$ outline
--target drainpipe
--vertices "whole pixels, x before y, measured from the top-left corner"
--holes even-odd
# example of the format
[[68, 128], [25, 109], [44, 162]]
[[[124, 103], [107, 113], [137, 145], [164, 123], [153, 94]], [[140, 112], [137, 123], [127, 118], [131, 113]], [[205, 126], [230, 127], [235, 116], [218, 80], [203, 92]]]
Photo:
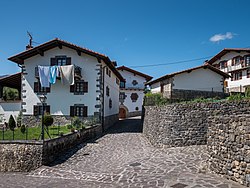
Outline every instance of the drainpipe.
[[105, 111], [105, 99], [104, 101], [105, 93], [104, 95], [105, 91], [104, 93], [105, 81], [105, 69], [107, 66], [106, 64], [103, 68], [102, 66], [102, 117], [101, 122], [102, 128], [102, 132], [104, 132], [104, 122], [105, 116], [104, 118], [105, 113], [104, 115]]

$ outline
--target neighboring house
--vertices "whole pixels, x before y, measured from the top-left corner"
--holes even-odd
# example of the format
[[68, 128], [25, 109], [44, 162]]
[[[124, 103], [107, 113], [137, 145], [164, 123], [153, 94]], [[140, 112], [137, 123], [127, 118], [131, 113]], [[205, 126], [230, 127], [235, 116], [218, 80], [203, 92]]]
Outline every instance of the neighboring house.
[[250, 86], [250, 48], [225, 48], [223, 50], [206, 62], [207, 63], [214, 66], [222, 71], [231, 75], [231, 78], [225, 80], [225, 85], [227, 93], [228, 92], [244, 92], [247, 87]]
[[[21, 73], [15, 73], [17, 74], [10, 75], [0, 76], [0, 124], [3, 124], [4, 122], [8, 122], [10, 115], [14, 115], [12, 116], [16, 119], [21, 110]], [[8, 100], [4, 99], [3, 94], [3, 88], [6, 87], [17, 89], [19, 94], [18, 98], [14, 100]]]
[[122, 66], [117, 68], [117, 69], [123, 77], [124, 78], [126, 82], [121, 82], [120, 85], [120, 104], [119, 117], [122, 118], [137, 116], [141, 115], [144, 93], [145, 83], [151, 80], [153, 78], [150, 76], [142, 73], [135, 70], [129, 68], [125, 66]]
[[[115, 67], [116, 63], [111, 61], [107, 56], [56, 38], [52, 40], [35, 47], [28, 46], [27, 50], [9, 58], [9, 60], [18, 64], [22, 69], [22, 100], [23, 122], [31, 124], [37, 123], [41, 120], [38, 116], [42, 114], [42, 105], [39, 96], [45, 94], [47, 98], [46, 103], [45, 110], [55, 117], [55, 122], [62, 124], [70, 123], [72, 117], [77, 116], [83, 119], [92, 119], [92, 118], [101, 120], [103, 126], [109, 126], [118, 120], [119, 106], [119, 90], [120, 80], [123, 81], [122, 77]], [[44, 66], [61, 65], [59, 66], [70, 65], [74, 65], [75, 69], [75, 85], [63, 85], [59, 77], [55, 84], [51, 84], [49, 88], [43, 88], [40, 86], [38, 70], [37, 68], [39, 65]], [[106, 95], [106, 88], [109, 88], [109, 96]]]
[[223, 83], [225, 78], [229, 78], [229, 75], [217, 69], [210, 65], [201, 66], [170, 74], [161, 77], [146, 84], [150, 86], [152, 93], [162, 93], [165, 98], [172, 99], [183, 99], [187, 100], [196, 98], [201, 97], [213, 97], [217, 96], [224, 97], [224, 87]]

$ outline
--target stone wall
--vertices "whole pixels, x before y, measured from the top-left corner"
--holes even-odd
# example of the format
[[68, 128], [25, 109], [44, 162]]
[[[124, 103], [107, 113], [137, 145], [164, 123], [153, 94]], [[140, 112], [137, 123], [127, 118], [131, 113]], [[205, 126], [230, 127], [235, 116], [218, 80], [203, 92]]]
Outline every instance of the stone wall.
[[41, 166], [42, 164], [43, 147], [43, 143], [42, 142], [32, 141], [1, 141], [0, 144], [0, 171], [3, 172], [14, 171], [18, 171], [27, 172], [35, 169]]
[[158, 106], [145, 106], [145, 112], [143, 128], [143, 133], [149, 140], [153, 145], [158, 146], [172, 147], [181, 146], [195, 145], [206, 144], [207, 138], [207, 131], [208, 125], [206, 121], [206, 110], [202, 108], [202, 104], [196, 104], [198, 105], [190, 104], [178, 104], [174, 105], [170, 105], [158, 107]]
[[207, 91], [191, 90], [174, 89], [173, 88], [171, 95], [171, 99], [178, 99], [191, 100], [197, 98], [202, 98], [200, 97], [207, 98], [211, 98], [215, 97], [224, 98], [225, 96], [226, 95], [222, 92]]
[[43, 153], [43, 164], [45, 164], [45, 165], [50, 163], [53, 161], [64, 152], [78, 144], [83, 143], [83, 142], [96, 137], [102, 134], [102, 129], [100, 124], [97, 125], [90, 128], [81, 130], [78, 132], [74, 133], [70, 133], [61, 137], [53, 139], [47, 140], [44, 142]]
[[27, 172], [36, 169], [42, 165], [46, 165], [55, 160], [58, 156], [62, 155], [65, 151], [73, 147], [78, 144], [90, 139], [92, 139], [102, 134], [101, 124], [96, 125], [87, 129], [84, 129], [78, 132], [68, 134], [54, 139], [46, 140], [44, 142], [40, 141], [0, 141], [0, 171], [18, 171]]
[[209, 153], [210, 155], [208, 163], [211, 170], [216, 173], [223, 175], [228, 178], [238, 182], [242, 184], [250, 186], [250, 101], [246, 100], [244, 101], [239, 101], [229, 102], [229, 101], [213, 103], [201, 103], [179, 104], [175, 104], [157, 107], [158, 106], [149, 106], [145, 108], [143, 131], [144, 135], [148, 138], [151, 143], [157, 146], [164, 146], [169, 147], [193, 145], [203, 144], [207, 144]]
[[209, 162], [209, 168], [214, 172], [222, 175], [228, 178], [243, 184], [250, 186], [250, 111], [248, 111], [249, 114], [242, 113], [243, 110], [250, 110], [242, 108], [238, 111], [240, 113], [226, 114], [223, 116], [214, 116], [209, 118], [208, 141], [207, 143], [208, 147], [208, 151], [210, 155]]
[[119, 115], [117, 114], [113, 114], [115, 115], [106, 116], [104, 119], [104, 130], [106, 130], [112, 126], [117, 122], [119, 121]]
[[130, 117], [141, 116], [142, 115], [142, 111], [133, 111], [135, 112], [130, 112], [128, 113], [128, 117]]

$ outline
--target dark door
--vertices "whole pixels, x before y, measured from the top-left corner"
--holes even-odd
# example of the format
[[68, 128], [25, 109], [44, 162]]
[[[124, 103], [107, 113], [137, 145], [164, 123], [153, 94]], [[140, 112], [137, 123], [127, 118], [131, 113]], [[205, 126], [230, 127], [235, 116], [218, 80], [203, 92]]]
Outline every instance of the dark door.
[[126, 110], [124, 108], [120, 108], [119, 111], [119, 118], [126, 118]]

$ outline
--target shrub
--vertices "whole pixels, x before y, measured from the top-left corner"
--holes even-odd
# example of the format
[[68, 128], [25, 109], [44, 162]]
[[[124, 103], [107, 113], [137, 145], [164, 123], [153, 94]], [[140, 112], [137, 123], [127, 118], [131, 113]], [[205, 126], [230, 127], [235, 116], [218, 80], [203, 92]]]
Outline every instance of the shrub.
[[65, 125], [67, 126], [67, 129], [70, 129], [74, 127], [70, 124]]
[[145, 93], [144, 104], [145, 106], [156, 105], [164, 105], [170, 103], [170, 100], [166, 98], [163, 97], [162, 94], [158, 93], [152, 94], [154, 93], [147, 93], [146, 95]]
[[17, 126], [20, 127], [21, 127], [22, 113], [22, 111], [20, 111], [17, 117]]
[[46, 127], [47, 125], [47, 127], [52, 125], [53, 123], [53, 117], [49, 114], [45, 114], [44, 116], [43, 123]]
[[227, 98], [229, 101], [236, 100], [241, 100], [243, 97], [241, 93], [236, 93], [238, 94], [232, 94]]
[[24, 134], [26, 132], [26, 128], [25, 125], [21, 125], [20, 131], [22, 131], [20, 132]]
[[15, 127], [16, 127], [16, 123], [12, 115], [11, 115], [9, 119], [8, 125], [10, 129], [10, 130], [14, 131]]
[[250, 88], [247, 88], [245, 92], [245, 96], [246, 98], [250, 98]]
[[82, 124], [81, 120], [77, 117], [74, 117], [72, 123], [73, 127], [74, 127], [78, 130], [81, 128]]

